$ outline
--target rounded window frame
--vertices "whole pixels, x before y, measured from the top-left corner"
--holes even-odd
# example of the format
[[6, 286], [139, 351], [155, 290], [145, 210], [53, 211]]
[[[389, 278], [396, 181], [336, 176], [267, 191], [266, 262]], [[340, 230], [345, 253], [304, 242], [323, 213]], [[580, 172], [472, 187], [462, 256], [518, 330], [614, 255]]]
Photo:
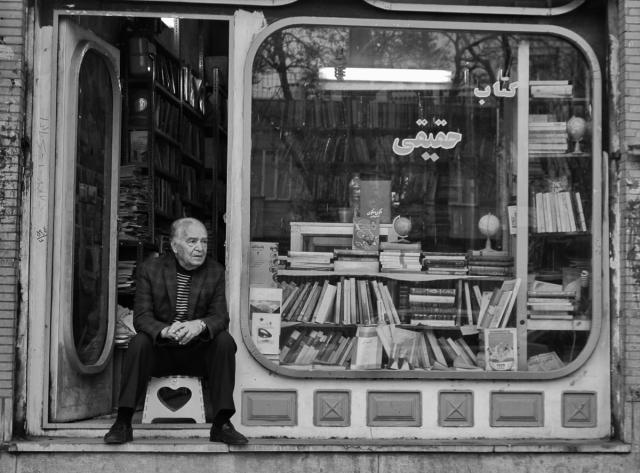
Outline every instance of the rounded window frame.
[[[583, 55], [591, 73], [593, 130], [592, 153], [592, 183], [600, 182], [593, 196], [593, 209], [598, 211], [599, 219], [593, 219], [591, 255], [593, 263], [593, 287], [607, 287], [603, 283], [608, 265], [607, 255], [602, 250], [602, 243], [606, 241], [604, 227], [605, 215], [601, 169], [603, 160], [602, 139], [602, 73], [596, 54], [587, 41], [575, 32], [564, 27], [546, 24], [510, 23], [478, 23], [459, 21], [430, 21], [408, 20], [401, 25], [392, 20], [316, 17], [301, 16], [278, 20], [265, 27], [253, 38], [246, 57], [244, 67], [242, 102], [242, 113], [244, 117], [252, 117], [252, 76], [255, 57], [262, 43], [276, 31], [292, 27], [346, 27], [351, 26], [408, 29], [423, 29], [447, 31], [469, 31], [473, 32], [498, 31], [514, 34], [545, 34], [559, 37], [573, 44]], [[244, 345], [255, 360], [272, 373], [292, 378], [357, 379], [445, 379], [508, 380], [550, 380], [566, 377], [581, 368], [595, 352], [609, 312], [601, 291], [594, 291], [593, 302], [594, 311], [590, 333], [582, 351], [574, 360], [557, 370], [544, 372], [536, 371], [432, 371], [374, 370], [305, 370], [289, 368], [285, 365], [277, 365], [258, 351], [251, 337], [249, 317], [249, 244], [250, 212], [244, 212], [242, 219], [242, 271], [239, 288], [240, 298], [239, 312], [241, 333]], [[250, 124], [244, 127], [242, 132], [243, 142], [242, 209], [248, 209], [250, 201], [250, 175], [251, 147], [253, 130]]]
[[[106, 336], [99, 356], [94, 363], [89, 364], [82, 361], [77, 350], [71, 320], [71, 311], [62, 319], [62, 336], [65, 352], [71, 365], [80, 373], [90, 375], [102, 372], [108, 365], [114, 349], [115, 326], [116, 324], [115, 305], [111, 300], [107, 305], [107, 321]], [[110, 54], [99, 44], [90, 40], [83, 40], [76, 47], [72, 55], [72, 76], [76, 90], [79, 83], [81, 70], [85, 59], [90, 52], [96, 53], [103, 59]], [[112, 114], [115, 118], [120, 98], [120, 90], [118, 75], [111, 62], [105, 60], [105, 66], [109, 73], [111, 84], [113, 108]], [[68, 105], [73, 114], [73, 118], [77, 121], [79, 95], [74, 95], [71, 99], [71, 103]], [[76, 156], [76, 130], [73, 128], [73, 147], [71, 151]], [[72, 274], [71, 269], [66, 268], [67, 278]], [[69, 238], [71, 249], [74, 245], [73, 238]], [[114, 287], [110, 287], [109, 291], [115, 291]], [[114, 117], [112, 125], [116, 123]], [[72, 163], [75, 167], [75, 158]]]

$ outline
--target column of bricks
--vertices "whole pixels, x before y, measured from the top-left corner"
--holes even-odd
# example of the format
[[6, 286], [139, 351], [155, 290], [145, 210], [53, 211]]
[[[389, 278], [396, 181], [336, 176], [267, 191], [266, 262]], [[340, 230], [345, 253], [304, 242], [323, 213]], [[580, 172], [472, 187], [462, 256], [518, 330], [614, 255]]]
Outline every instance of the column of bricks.
[[16, 325], [19, 304], [18, 279], [20, 237], [22, 145], [25, 119], [24, 80], [25, 27], [25, 17], [26, 5], [21, 1], [0, 1], [0, 443], [8, 441], [11, 437], [12, 430], [15, 365]]

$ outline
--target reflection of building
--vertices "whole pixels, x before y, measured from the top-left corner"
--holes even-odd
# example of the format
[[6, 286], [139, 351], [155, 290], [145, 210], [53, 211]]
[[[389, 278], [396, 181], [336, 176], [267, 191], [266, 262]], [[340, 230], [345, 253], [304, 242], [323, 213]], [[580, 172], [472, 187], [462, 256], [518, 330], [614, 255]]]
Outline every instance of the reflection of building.
[[[196, 215], [207, 223], [212, 235], [212, 253], [226, 259], [232, 332], [238, 343], [237, 425], [256, 441], [244, 450], [230, 452], [238, 466], [260, 450], [266, 469], [279, 462], [311, 461], [323, 468], [339, 464], [383, 459], [476, 470], [479, 463], [504, 472], [532, 462], [548, 470], [560, 468], [557, 452], [568, 470], [628, 468], [636, 464], [636, 348], [633, 315], [636, 308], [637, 164], [635, 26], [639, 17], [632, 2], [549, 2], [555, 10], [536, 11], [536, 1], [518, 2], [518, 10], [499, 15], [481, 2], [432, 2], [412, 11], [411, 2], [329, 2], [328, 16], [306, 2], [256, 2], [249, 14], [241, 7], [175, 0], [161, 3], [121, 2], [115, 7], [89, 2], [10, 2], [0, 7], [4, 41], [1, 50], [3, 164], [0, 168], [0, 427], [9, 451], [0, 449], [0, 461], [19, 470], [34, 468], [42, 459], [31, 452], [47, 451], [51, 469], [77, 469], [68, 451], [82, 451], [96, 461], [117, 464], [123, 452], [95, 446], [110, 421], [122, 352], [114, 315], [132, 304], [130, 277], [132, 264], [165, 247], [167, 222], [177, 215]], [[483, 297], [507, 277], [535, 278], [536, 288], [557, 284], [574, 289], [572, 301], [537, 302], [525, 289], [491, 305], [491, 312], [513, 303], [509, 326], [517, 330], [517, 370], [477, 371], [480, 337], [471, 333], [438, 331], [452, 342], [441, 347], [446, 369], [343, 369], [326, 346], [347, 347], [356, 332], [355, 324], [308, 326], [291, 319], [282, 325], [281, 347], [296, 328], [325, 348], [316, 365], [277, 364], [257, 350], [251, 338], [248, 264], [249, 240], [277, 242], [284, 258], [291, 240], [291, 229], [311, 221], [324, 250], [348, 244], [349, 234], [332, 235], [338, 208], [347, 205], [349, 175], [357, 171], [364, 177], [391, 181], [391, 212], [412, 218], [410, 240], [430, 252], [455, 253], [450, 261], [431, 269], [445, 272], [434, 279], [408, 272], [354, 275], [353, 280], [369, 282], [371, 302], [385, 307], [387, 290], [401, 317], [417, 307], [412, 289], [454, 289], [461, 306], [437, 308], [473, 322]], [[129, 450], [127, 460], [145, 470], [138, 449], [170, 465], [175, 451], [203, 453], [204, 426], [137, 427], [141, 440]], [[337, 44], [343, 46], [339, 66], [450, 70], [452, 85], [410, 84], [407, 80], [323, 81], [313, 73], [337, 58]], [[477, 264], [493, 271], [476, 280], [459, 277], [459, 254], [485, 246], [476, 221], [490, 211], [501, 220], [492, 248], [508, 253], [506, 264], [496, 254]], [[301, 41], [275, 50], [291, 67], [252, 62], [281, 31], [286, 42], [293, 28]], [[562, 126], [573, 115], [584, 116], [593, 128], [573, 154]], [[340, 277], [318, 270], [285, 269], [280, 281], [341, 283]], [[455, 148], [437, 147], [417, 132], [460, 132], [463, 138]], [[148, 36], [138, 75], [129, 60], [130, 33]], [[389, 142], [412, 139], [413, 153], [400, 157], [389, 152]], [[181, 17], [179, 35], [158, 20], [163, 13]], [[181, 439], [169, 452], [156, 438], [159, 433]], [[86, 46], [95, 65], [83, 70], [77, 61]], [[511, 97], [497, 95], [515, 81], [528, 82]], [[508, 205], [519, 211], [512, 235], [508, 223]], [[93, 112], [76, 126], [79, 109]], [[427, 356], [436, 358], [435, 350], [424, 337]], [[195, 468], [211, 456], [193, 455]], [[402, 366], [412, 356], [405, 343]], [[89, 86], [103, 80], [99, 95]], [[516, 2], [494, 1], [499, 9]], [[430, 15], [450, 7], [451, 14]], [[145, 72], [152, 65], [156, 82]]]

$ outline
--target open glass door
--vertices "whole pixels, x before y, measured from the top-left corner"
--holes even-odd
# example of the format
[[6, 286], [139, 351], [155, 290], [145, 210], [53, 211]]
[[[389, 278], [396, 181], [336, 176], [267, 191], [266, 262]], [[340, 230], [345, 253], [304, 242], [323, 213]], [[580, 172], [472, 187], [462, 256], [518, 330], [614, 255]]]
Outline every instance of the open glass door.
[[111, 358], [115, 325], [116, 282], [115, 273], [116, 266], [118, 169], [120, 146], [121, 93], [119, 83], [119, 51], [90, 32], [68, 21], [62, 20], [59, 29], [56, 150], [55, 205], [53, 271], [49, 422], [63, 422], [83, 419], [110, 412], [112, 405], [113, 376]]

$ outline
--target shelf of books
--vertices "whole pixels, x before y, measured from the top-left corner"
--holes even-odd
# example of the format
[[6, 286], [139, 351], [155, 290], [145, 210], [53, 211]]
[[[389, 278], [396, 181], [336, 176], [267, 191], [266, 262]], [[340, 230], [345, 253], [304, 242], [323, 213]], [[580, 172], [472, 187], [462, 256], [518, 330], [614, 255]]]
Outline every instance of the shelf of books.
[[[326, 371], [393, 370], [480, 371], [514, 369], [517, 346], [514, 309], [522, 281], [513, 276], [513, 258], [504, 252], [425, 252], [415, 248], [403, 249], [402, 243], [381, 242], [379, 250], [337, 249], [332, 252], [288, 251], [286, 257], [274, 257], [273, 252], [263, 260], [277, 280], [277, 288], [252, 287], [250, 297], [252, 337], [259, 351], [273, 362], [281, 366], [298, 370]], [[363, 265], [364, 271], [335, 271], [341, 260]], [[497, 362], [498, 350], [486, 344], [497, 334], [502, 336], [501, 364]], [[259, 267], [257, 255], [251, 263], [254, 270]]]
[[[526, 143], [529, 159], [518, 163], [518, 172], [527, 176], [529, 203], [527, 247], [520, 255], [526, 258], [527, 264], [520, 267], [519, 274], [529, 279], [519, 307], [520, 340], [528, 343], [528, 360], [519, 359], [520, 368], [537, 369], [539, 360], [553, 353], [553, 369], [558, 369], [574, 359], [580, 348], [586, 346], [594, 326], [590, 275], [594, 272], [593, 249], [594, 239], [598, 237], [592, 217], [594, 182], [592, 172], [593, 161], [590, 125], [589, 91], [582, 84], [565, 79], [549, 80], [530, 80], [524, 99], [529, 102], [528, 111], [519, 113], [527, 125], [520, 125], [528, 138]], [[553, 352], [538, 353], [539, 346], [553, 346]]]
[[[518, 338], [516, 304], [519, 297], [526, 297], [525, 331], [535, 338], [537, 333], [588, 333], [591, 329], [588, 288], [577, 279], [568, 289], [552, 282], [526, 281], [515, 275], [515, 259], [509, 252], [489, 249], [454, 252], [423, 251], [420, 243], [387, 242], [378, 242], [376, 249], [338, 248], [331, 251], [288, 250], [286, 255], [277, 255], [277, 244], [272, 244], [268, 252], [255, 241], [251, 247], [261, 249], [263, 256], [252, 258], [252, 271], [257, 271], [262, 257], [266, 282], [275, 277], [275, 288], [252, 287], [250, 298], [252, 336], [258, 350], [276, 365], [300, 371], [330, 372], [448, 371], [518, 371], [518, 350], [527, 350], [528, 340]], [[555, 370], [568, 362], [566, 353], [558, 354], [553, 344], [540, 349], [541, 344], [535, 341], [529, 357], [532, 369], [541, 369], [539, 359], [553, 357]]]

